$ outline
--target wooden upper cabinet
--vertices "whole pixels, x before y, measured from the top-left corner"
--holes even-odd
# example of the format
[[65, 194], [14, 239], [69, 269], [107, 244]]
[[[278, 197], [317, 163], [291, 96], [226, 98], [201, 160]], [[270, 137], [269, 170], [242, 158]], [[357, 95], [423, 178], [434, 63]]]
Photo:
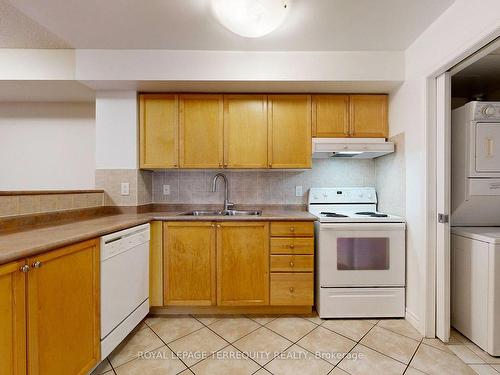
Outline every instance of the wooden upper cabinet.
[[164, 305], [192, 305], [196, 306], [207, 305], [214, 305], [216, 301], [215, 270], [215, 224], [208, 222], [166, 222], [164, 228]]
[[217, 224], [217, 304], [223, 306], [269, 305], [269, 222], [223, 222]]
[[268, 154], [267, 95], [224, 95], [224, 167], [233, 168], [267, 168]]
[[350, 95], [350, 129], [352, 137], [363, 137], [386, 138], [388, 137], [388, 125], [387, 114], [388, 102], [387, 95]]
[[[28, 274], [28, 362], [30, 375], [59, 374], [86, 374], [100, 361], [100, 338], [99, 255], [98, 240], [90, 240], [27, 259], [31, 269]], [[34, 266], [35, 262], [40, 262], [39, 269]]]
[[140, 118], [139, 116], [140, 130], [140, 168], [174, 168], [178, 167], [178, 99], [177, 95], [158, 94], [142, 94], [139, 97]]
[[206, 95], [179, 95], [179, 102], [180, 147], [180, 168], [219, 168], [223, 166], [223, 95]]
[[26, 374], [26, 316], [25, 293], [25, 274], [19, 270], [25, 264], [24, 260], [6, 264], [0, 266], [0, 373], [2, 375], [22, 375]]
[[269, 150], [268, 165], [272, 168], [311, 168], [311, 96], [307, 95], [272, 95], [268, 97], [268, 120], [270, 133], [268, 146]]
[[312, 98], [312, 121], [313, 137], [349, 137], [349, 95], [314, 95]]

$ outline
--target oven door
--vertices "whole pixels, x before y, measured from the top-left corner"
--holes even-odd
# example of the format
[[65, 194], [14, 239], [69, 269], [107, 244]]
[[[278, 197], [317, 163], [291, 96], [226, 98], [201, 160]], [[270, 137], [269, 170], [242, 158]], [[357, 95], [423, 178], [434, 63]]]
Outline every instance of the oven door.
[[319, 225], [318, 242], [318, 262], [320, 287], [349, 287], [372, 286], [404, 286], [405, 282], [405, 223], [323, 223]]

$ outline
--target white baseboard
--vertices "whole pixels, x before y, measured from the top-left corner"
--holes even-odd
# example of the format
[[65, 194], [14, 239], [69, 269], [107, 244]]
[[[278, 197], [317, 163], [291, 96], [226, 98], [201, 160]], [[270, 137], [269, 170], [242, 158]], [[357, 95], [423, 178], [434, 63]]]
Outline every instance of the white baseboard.
[[415, 314], [411, 311], [407, 309], [406, 310], [405, 319], [421, 334], [425, 336], [424, 330], [422, 326], [421, 328], [421, 324], [420, 320], [416, 314]]

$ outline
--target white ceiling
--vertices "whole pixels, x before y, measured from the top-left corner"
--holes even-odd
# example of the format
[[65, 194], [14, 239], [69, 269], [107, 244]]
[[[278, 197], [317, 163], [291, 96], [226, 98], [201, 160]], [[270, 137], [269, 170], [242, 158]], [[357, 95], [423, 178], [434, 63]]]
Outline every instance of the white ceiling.
[[[214, 19], [210, 13], [210, 0], [49, 0], [9, 0], [16, 8], [53, 34], [60, 44], [64, 40], [73, 48], [117, 49], [173, 49], [196, 50], [283, 50], [323, 51], [344, 50], [404, 50], [446, 9], [452, 4], [453, 0], [293, 0], [289, 17], [281, 27], [266, 37], [255, 39], [243, 38], [229, 32]], [[27, 43], [13, 37], [15, 31], [9, 31], [12, 37], [6, 40], [0, 39], [0, 47], [26, 47]], [[18, 26], [8, 22], [8, 26], [18, 30]], [[51, 44], [51, 34], [44, 35]]]
[[69, 48], [70, 46], [64, 41], [25, 15], [11, 4], [4, 0], [0, 0], [0, 48]]

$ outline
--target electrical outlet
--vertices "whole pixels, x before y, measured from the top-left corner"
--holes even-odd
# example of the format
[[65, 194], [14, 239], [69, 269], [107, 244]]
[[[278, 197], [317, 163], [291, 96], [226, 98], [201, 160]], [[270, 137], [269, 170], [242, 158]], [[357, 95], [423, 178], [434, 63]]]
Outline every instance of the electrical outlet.
[[126, 196], [130, 194], [130, 184], [127, 182], [122, 182], [121, 185], [121, 195]]
[[301, 186], [295, 186], [295, 196], [297, 197], [301, 197], [303, 194], [303, 187]]
[[163, 195], [170, 195], [170, 185], [163, 185]]

